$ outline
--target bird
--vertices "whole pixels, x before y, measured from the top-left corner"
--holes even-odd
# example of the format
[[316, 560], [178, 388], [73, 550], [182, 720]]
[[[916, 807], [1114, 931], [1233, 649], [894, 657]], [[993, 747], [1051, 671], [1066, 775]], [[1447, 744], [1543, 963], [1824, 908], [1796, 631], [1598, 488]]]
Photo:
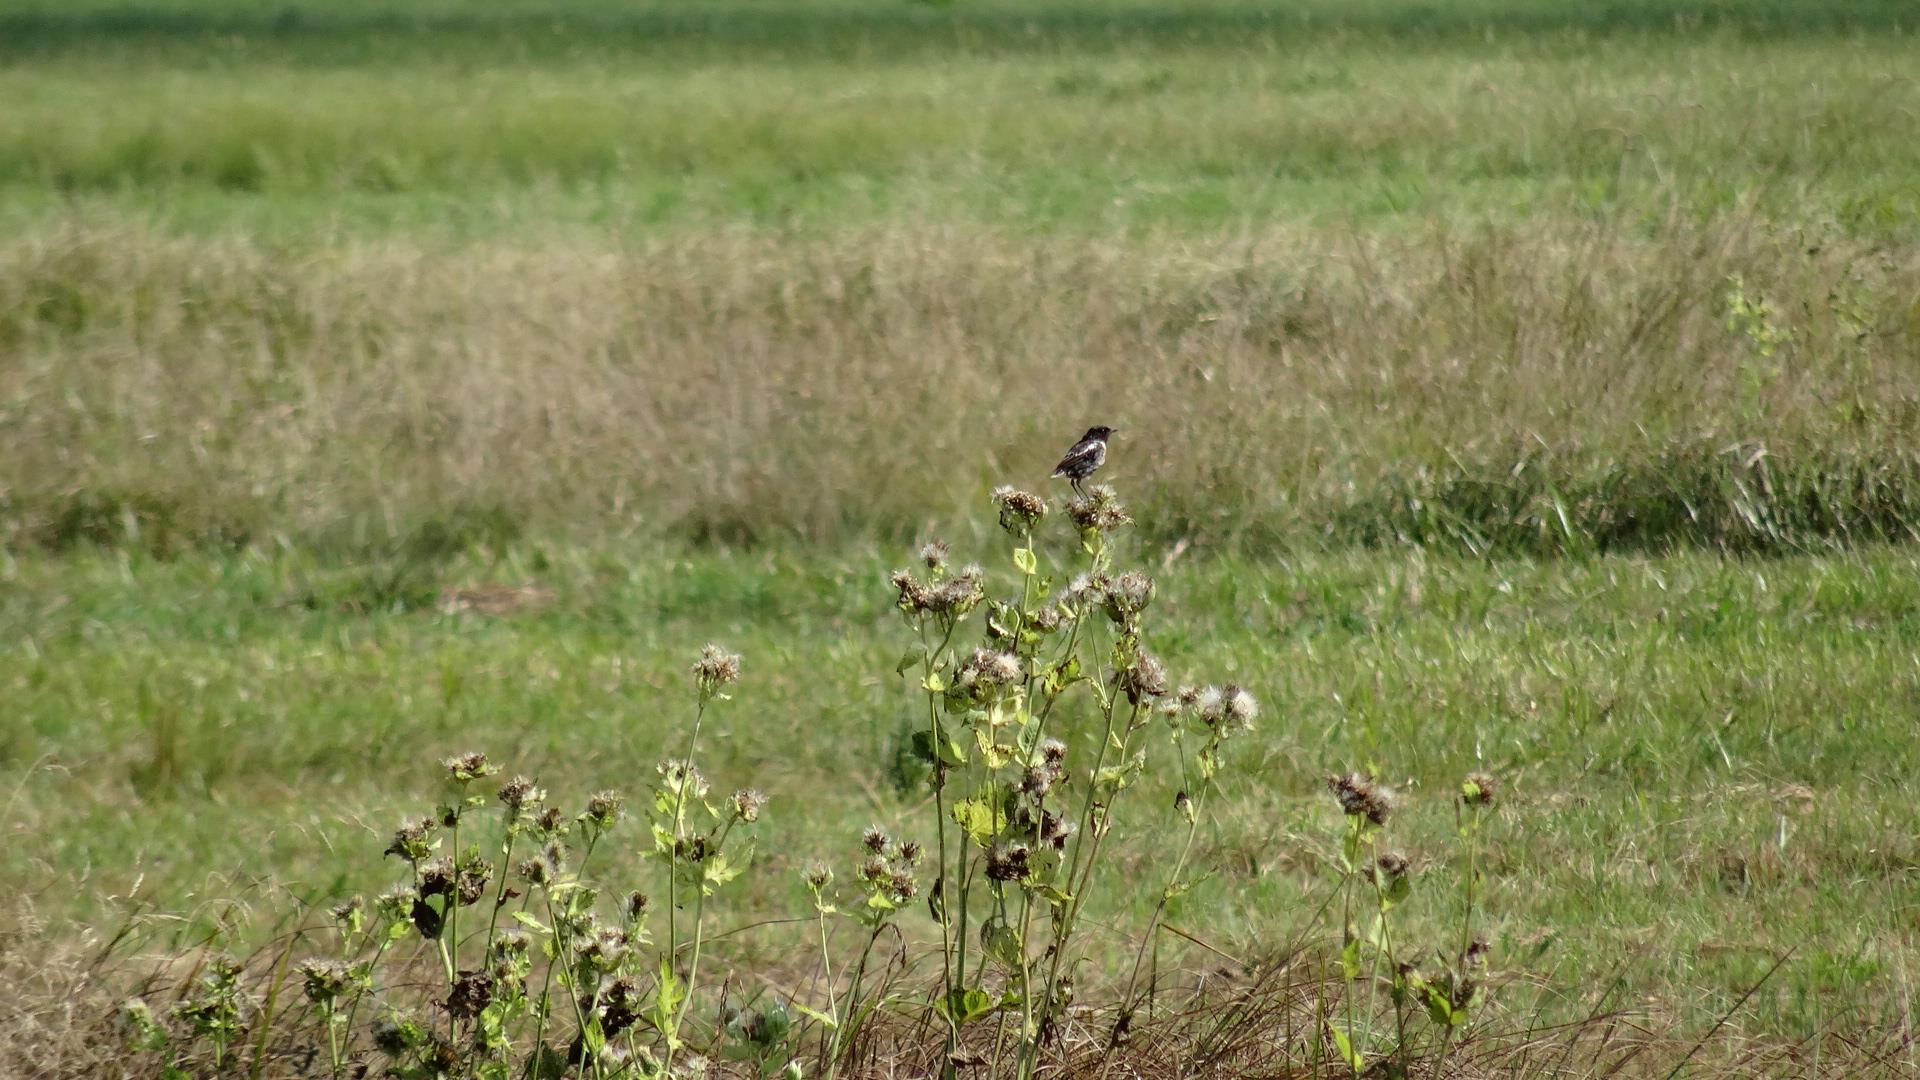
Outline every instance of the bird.
[[1081, 483], [1102, 466], [1107, 458], [1108, 440], [1115, 430], [1106, 426], [1095, 426], [1089, 428], [1081, 438], [1069, 448], [1052, 473], [1053, 478], [1067, 477], [1075, 492], [1084, 498], [1086, 493]]

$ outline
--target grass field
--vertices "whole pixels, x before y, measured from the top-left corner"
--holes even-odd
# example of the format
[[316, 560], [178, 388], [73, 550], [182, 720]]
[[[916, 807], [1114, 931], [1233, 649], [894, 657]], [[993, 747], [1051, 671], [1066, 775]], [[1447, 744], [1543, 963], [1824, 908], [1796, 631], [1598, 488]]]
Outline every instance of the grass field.
[[[477, 747], [576, 804], [600, 786], [637, 790], [686, 722], [685, 668], [708, 639], [743, 652], [748, 674], [702, 758], [719, 785], [753, 783], [773, 795], [755, 879], [722, 909], [741, 921], [808, 915], [796, 868], [847, 849], [863, 825], [924, 814], [925, 785], [903, 759], [914, 694], [893, 669], [906, 641], [885, 576], [930, 534], [990, 556], [992, 484], [1030, 484], [1089, 422], [1122, 428], [1108, 472], [1138, 517], [1122, 548], [1160, 578], [1152, 645], [1177, 675], [1240, 681], [1263, 705], [1199, 834], [1205, 876], [1168, 920], [1227, 957], [1267, 958], [1309, 925], [1339, 839], [1325, 774], [1368, 766], [1409, 794], [1394, 835], [1436, 871], [1449, 865], [1450, 793], [1475, 768], [1510, 785], [1482, 864], [1498, 1023], [1542, 1028], [1615, 1011], [1660, 1034], [1663, 1066], [1711, 1031], [1710, 1068], [1833, 1076], [1920, 1068], [1877, 1036], [1909, 1027], [1915, 963], [1912, 711], [1920, 697], [1920, 450], [1920, 68], [1905, 4], [1798, 0], [1231, 4], [610, 3], [582, 0], [393, 5], [91, 0], [0, 11], [0, 716], [0, 969], [24, 989], [0, 1062], [83, 1076], [94, 1014], [66, 1009], [67, 974], [125, 925], [143, 957], [188, 950], [217, 927], [258, 945], [303, 908], [388, 883], [378, 852], [400, 814], [425, 808], [442, 757]], [[1158, 896], [1116, 889], [1093, 896], [1095, 967], [1110, 976]], [[1167, 861], [1179, 840], [1150, 813], [1115, 834], [1116, 883]], [[720, 947], [745, 968], [792, 969], [796, 943], [775, 925]], [[447, 589], [534, 585], [504, 614], [440, 611]], [[1423, 894], [1405, 913], [1416, 936], [1453, 925], [1452, 898]], [[1151, 776], [1141, 805], [1166, 806], [1175, 782]]]

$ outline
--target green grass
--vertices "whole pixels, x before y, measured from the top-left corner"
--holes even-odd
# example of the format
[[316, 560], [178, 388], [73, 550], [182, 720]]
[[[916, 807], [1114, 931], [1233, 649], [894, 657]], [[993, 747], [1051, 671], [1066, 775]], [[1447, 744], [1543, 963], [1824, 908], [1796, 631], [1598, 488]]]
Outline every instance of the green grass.
[[[1235, 955], [1254, 957], [1283, 943], [1317, 903], [1339, 815], [1319, 782], [1325, 772], [1370, 764], [1411, 793], [1394, 840], [1428, 861], [1447, 857], [1447, 794], [1467, 770], [1491, 769], [1512, 785], [1486, 861], [1485, 911], [1500, 963], [1542, 975], [1549, 1008], [1572, 1009], [1618, 972], [1628, 1003], [1703, 1026], [1790, 944], [1798, 953], [1737, 1019], [1738, 1030], [1801, 1038], [1841, 1016], [1888, 1016], [1911, 986], [1907, 891], [1919, 856], [1908, 822], [1920, 594], [1913, 553], [1879, 549], [1843, 557], [1734, 561], [1705, 556], [1491, 563], [1418, 554], [1175, 562], [1161, 578], [1158, 648], [1176, 675], [1243, 680], [1264, 702], [1259, 733], [1234, 751], [1217, 817], [1202, 829], [1202, 862], [1216, 871], [1177, 908], [1172, 921]], [[867, 821], [911, 826], [921, 795], [896, 785], [897, 727], [917, 706], [891, 669], [908, 636], [889, 608], [884, 559], [794, 552], [684, 556], [531, 548], [448, 565], [445, 582], [538, 581], [556, 590], [550, 607], [509, 617], [351, 611], [363, 572], [261, 556], [157, 563], [110, 553], [16, 560], [7, 567], [0, 682], [11, 715], [0, 757], [15, 784], [0, 875], [48, 916], [110, 921], [128, 909], [191, 913], [183, 940], [237, 895], [265, 914], [386, 881], [378, 852], [394, 822], [430, 799], [439, 757], [475, 746], [540, 777], [567, 803], [603, 785], [637, 791], [689, 717], [685, 667], [700, 641], [718, 639], [746, 653], [749, 673], [734, 703], [715, 714], [707, 770], [721, 787], [754, 783], [775, 796], [764, 856], [736, 912], [775, 917], [804, 910], [793, 871], [812, 856], [845, 862]], [[1158, 820], [1170, 790], [1154, 779], [1116, 842], [1115, 866], [1144, 868], [1169, 858], [1175, 831]], [[1136, 925], [1153, 899], [1123, 868], [1097, 904], [1101, 924]], [[1428, 897], [1411, 915], [1420, 934], [1437, 934], [1452, 901]], [[756, 956], [794, 947], [773, 930], [749, 938]], [[1514, 986], [1504, 1007], [1524, 1010], [1536, 991]]]
[[[1338, 827], [1324, 773], [1370, 765], [1412, 795], [1391, 835], [1429, 861], [1451, 848], [1450, 791], [1474, 767], [1505, 776], [1512, 793], [1492, 828], [1485, 902], [1508, 1019], [1579, 1018], [1601, 1001], [1702, 1033], [1790, 947], [1795, 955], [1730, 1022], [1756, 1039], [1893, 1028], [1913, 987], [1913, 718], [1920, 687], [1920, 429], [1919, 96], [1911, 6], [1892, 0], [1210, 2], [725, 2], [80, 0], [10, 5], [0, 23], [0, 911], [53, 942], [94, 942], [131, 917], [144, 944], [180, 948], [226, 921], [256, 942], [304, 902], [387, 884], [386, 832], [430, 800], [442, 756], [480, 746], [573, 805], [599, 786], [639, 792], [689, 716], [685, 666], [710, 638], [746, 653], [748, 675], [702, 756], [717, 785], [758, 784], [775, 796], [754, 885], [727, 901], [743, 920], [802, 914], [794, 868], [816, 855], [846, 864], [861, 825], [925, 819], [897, 752], [914, 700], [892, 671], [905, 640], [882, 577], [930, 527], [978, 547], [985, 485], [1030, 480], [1088, 422], [1120, 426], [1110, 474], [1136, 502], [1142, 562], [1164, 568], [1154, 642], [1177, 676], [1242, 680], [1264, 704], [1201, 837], [1208, 876], [1170, 919], [1230, 955], [1266, 955], [1311, 919]], [[1105, 964], [1156, 897], [1120, 888], [1170, 856], [1170, 786], [1154, 778], [1118, 838], [1093, 946]], [[500, 618], [435, 611], [443, 586], [539, 582], [552, 602]], [[731, 955], [788, 961], [793, 942], [775, 925], [728, 940]], [[1407, 912], [1416, 935], [1453, 925], [1449, 899], [1427, 895]]]

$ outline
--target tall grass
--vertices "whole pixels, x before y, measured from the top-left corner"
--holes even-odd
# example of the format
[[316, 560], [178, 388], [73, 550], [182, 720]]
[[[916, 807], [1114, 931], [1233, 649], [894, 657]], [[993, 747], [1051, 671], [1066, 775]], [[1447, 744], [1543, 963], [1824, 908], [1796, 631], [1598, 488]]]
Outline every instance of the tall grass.
[[164, 551], [193, 543], [272, 543], [434, 551], [539, 530], [588, 536], [644, 534], [728, 541], [905, 537], [933, 513], [961, 506], [995, 474], [1038, 477], [1066, 437], [1096, 421], [1122, 428], [1111, 465], [1164, 536], [1264, 544], [1443, 543], [1539, 550], [1707, 544], [1750, 549], [1909, 536], [1920, 519], [1920, 376], [1909, 363], [1920, 327], [1920, 258], [1817, 228], [1780, 228], [1742, 215], [1700, 223], [1678, 212], [1662, 220], [1425, 227], [1400, 236], [1305, 229], [1126, 241], [905, 226], [821, 237], [739, 228], [651, 239], [430, 247], [401, 238], [286, 250], [237, 239], [174, 237], [122, 226], [48, 228], [0, 255], [0, 518], [13, 546], [129, 541]]

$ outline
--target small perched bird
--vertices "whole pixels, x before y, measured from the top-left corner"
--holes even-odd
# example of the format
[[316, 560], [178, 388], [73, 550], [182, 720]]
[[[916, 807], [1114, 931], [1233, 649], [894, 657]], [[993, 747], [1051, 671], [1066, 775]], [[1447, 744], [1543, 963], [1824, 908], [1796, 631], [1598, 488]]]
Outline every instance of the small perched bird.
[[1084, 497], [1083, 481], [1103, 465], [1107, 456], [1107, 442], [1114, 429], [1104, 426], [1096, 426], [1088, 429], [1084, 436], [1069, 449], [1060, 461], [1051, 476], [1055, 478], [1067, 477], [1075, 491]]

